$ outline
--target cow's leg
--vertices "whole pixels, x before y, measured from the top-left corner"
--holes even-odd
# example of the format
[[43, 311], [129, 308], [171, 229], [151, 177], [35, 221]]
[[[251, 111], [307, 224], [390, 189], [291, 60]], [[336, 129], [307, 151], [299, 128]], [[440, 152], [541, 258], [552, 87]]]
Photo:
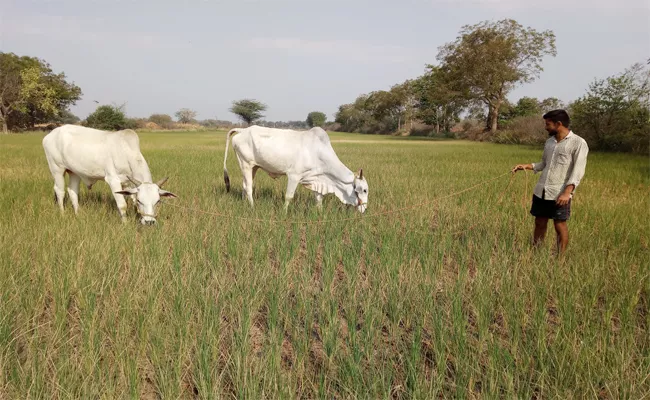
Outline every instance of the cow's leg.
[[47, 157], [48, 165], [52, 175], [54, 181], [54, 185], [55, 201], [58, 205], [62, 213], [64, 210], [65, 186], [65, 174], [66, 170], [64, 168], [60, 168], [54, 161]]
[[315, 192], [315, 198], [318, 210], [322, 210], [323, 206], [322, 202], [324, 196], [321, 194], [317, 192]]
[[54, 182], [54, 187], [55, 197], [59, 207], [60, 211], [63, 212], [64, 210], [65, 188], [66, 187], [65, 183], [65, 179], [64, 172], [59, 173], [53, 174]]
[[117, 205], [122, 221], [126, 222], [127, 203], [124, 195], [115, 192], [122, 191], [122, 184], [118, 178], [112, 178], [106, 177], [105, 179], [110, 187]]
[[287, 174], [288, 179], [287, 184], [287, 189], [285, 195], [285, 203], [284, 208], [285, 212], [287, 212], [289, 204], [293, 198], [298, 185], [300, 180], [300, 178], [296, 176], [288, 175]]
[[[258, 166], [254, 166], [252, 170], [252, 178], [251, 182], [254, 182], [254, 180], [256, 176], [256, 174], [260, 167]], [[253, 185], [253, 190], [252, 192], [254, 195], [255, 191], [254, 187]]]
[[70, 172], [69, 175], [68, 193], [75, 213], [76, 215], [78, 212], [79, 203], [78, 203], [80, 184], [80, 177], [75, 174]]
[[254, 206], [253, 193], [253, 166], [247, 164], [243, 164], [241, 169], [243, 176], [243, 190], [251, 206]]

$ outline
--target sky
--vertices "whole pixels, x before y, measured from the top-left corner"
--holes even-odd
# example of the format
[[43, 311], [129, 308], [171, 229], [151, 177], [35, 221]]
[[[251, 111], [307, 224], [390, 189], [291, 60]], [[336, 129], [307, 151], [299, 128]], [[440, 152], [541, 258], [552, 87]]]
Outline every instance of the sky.
[[454, 41], [463, 25], [510, 18], [538, 30], [551, 30], [556, 34], [557, 56], [543, 59], [544, 72], [535, 82], [518, 87], [509, 96], [512, 101], [524, 96], [555, 97], [567, 102], [583, 95], [590, 81], [616, 74], [633, 64], [650, 59], [650, 0], [406, 0], [398, 1], [326, 0], [170, 0], [103, 0], [0, 0], [0, 51], [39, 57], [49, 62], [56, 72], [62, 72], [83, 90], [83, 97], [71, 110], [83, 119], [99, 104], [125, 104], [128, 116], [145, 118], [154, 113], [173, 114], [182, 107], [197, 111], [199, 119], [214, 118], [233, 121], [237, 118], [228, 111], [233, 100], [250, 97], [268, 104], [266, 120], [304, 120], [310, 111], [324, 111], [331, 120], [339, 105], [352, 102], [358, 95], [376, 90], [386, 90], [395, 84], [422, 75], [427, 64], [435, 64], [439, 46]]

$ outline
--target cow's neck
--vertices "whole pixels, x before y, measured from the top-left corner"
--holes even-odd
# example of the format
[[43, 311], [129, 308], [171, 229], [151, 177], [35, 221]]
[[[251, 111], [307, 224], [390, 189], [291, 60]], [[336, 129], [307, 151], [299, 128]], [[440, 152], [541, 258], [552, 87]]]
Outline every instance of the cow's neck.
[[353, 184], [353, 180], [347, 184], [342, 182], [339, 186], [339, 190], [336, 191], [335, 194], [339, 199], [342, 202], [349, 205], [357, 205], [357, 199]]
[[354, 182], [355, 176], [353, 172], [346, 168], [345, 168], [333, 173], [332, 172], [319, 176], [311, 186], [313, 190], [323, 195], [333, 193], [342, 203], [350, 205], [356, 205], [356, 195], [354, 189]]
[[130, 164], [132, 172], [132, 177], [138, 181], [145, 183], [152, 183], [152, 176], [150, 170], [146, 161], [142, 155], [138, 156]]

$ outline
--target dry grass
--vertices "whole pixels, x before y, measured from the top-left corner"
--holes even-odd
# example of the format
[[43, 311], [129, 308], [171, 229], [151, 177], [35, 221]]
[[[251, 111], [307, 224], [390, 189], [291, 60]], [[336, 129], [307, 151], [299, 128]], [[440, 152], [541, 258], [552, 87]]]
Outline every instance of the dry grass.
[[[426, 201], [503, 173], [515, 163], [538, 160], [541, 150], [483, 143], [404, 140], [332, 133], [337, 154], [353, 171], [362, 166], [371, 186], [369, 218], [332, 224], [296, 226], [215, 218], [162, 205], [158, 227], [148, 228], [121, 223], [107, 186], [98, 183], [91, 192], [81, 191], [81, 212], [75, 219], [69, 206], [61, 216], [52, 201], [52, 183], [40, 144], [41, 134], [0, 136], [0, 398], [277, 398], [389, 398], [477, 397], [536, 398], [642, 398], [650, 393], [650, 359], [648, 177], [647, 157], [590, 153], [587, 174], [576, 195], [570, 229], [572, 242], [563, 263], [552, 257], [551, 242], [535, 252], [529, 245], [533, 221], [527, 212], [535, 177], [518, 175], [505, 193], [508, 177], [459, 196], [387, 218], [371, 218], [372, 213]], [[234, 156], [229, 157], [234, 192], [226, 195], [221, 178], [224, 132], [176, 133], [140, 133], [142, 149], [156, 177], [171, 176], [166, 187], [181, 196], [177, 204], [228, 215], [293, 220], [355, 216], [332, 198], [326, 198], [324, 215], [318, 216], [310, 194], [300, 188], [287, 217], [281, 212], [285, 181], [257, 174], [255, 211], [241, 200], [240, 177]]]

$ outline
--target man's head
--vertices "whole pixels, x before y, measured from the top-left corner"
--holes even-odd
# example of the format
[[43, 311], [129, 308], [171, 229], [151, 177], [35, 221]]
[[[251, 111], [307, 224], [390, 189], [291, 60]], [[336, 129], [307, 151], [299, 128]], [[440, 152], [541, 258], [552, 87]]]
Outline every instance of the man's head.
[[570, 118], [568, 114], [565, 110], [552, 110], [542, 116], [545, 121], [545, 128], [549, 135], [550, 136], [554, 136], [561, 132], [569, 129], [570, 122]]

